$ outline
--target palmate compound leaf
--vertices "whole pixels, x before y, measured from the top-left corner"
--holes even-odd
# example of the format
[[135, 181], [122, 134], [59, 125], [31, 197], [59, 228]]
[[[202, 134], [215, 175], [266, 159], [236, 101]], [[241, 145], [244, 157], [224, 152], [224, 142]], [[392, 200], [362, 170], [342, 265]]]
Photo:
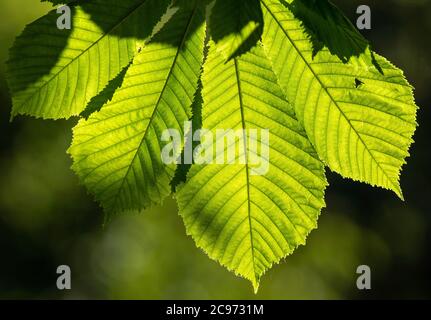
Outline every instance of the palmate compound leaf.
[[[202, 127], [221, 139], [225, 139], [229, 132], [217, 133], [219, 129], [245, 130], [246, 135], [237, 139], [235, 147], [232, 140], [216, 151], [210, 147], [212, 140], [203, 136], [202, 149], [195, 154], [211, 158], [211, 150], [215, 151], [215, 158], [222, 160], [228, 151], [227, 144], [237, 149], [236, 162], [225, 164], [199, 164], [199, 160], [191, 167], [185, 183], [177, 188], [177, 202], [188, 233], [209, 256], [237, 274], [250, 280], [257, 291], [260, 278], [267, 269], [305, 242], [306, 237], [312, 229], [316, 228], [318, 215], [324, 204], [324, 191], [326, 184], [323, 164], [317, 157], [303, 130], [295, 118], [294, 113], [277, 83], [276, 77], [260, 45], [256, 46], [251, 52], [225, 62], [224, 58], [212, 44], [204, 69], [202, 78], [203, 92]], [[269, 129], [269, 141], [265, 141], [261, 133], [252, 131]], [[267, 171], [255, 159], [267, 160]]]
[[[278, 0], [260, 0], [264, 16], [264, 26], [263, 41], [265, 49], [272, 62], [273, 68], [279, 79], [280, 84], [295, 108], [297, 118], [304, 126], [308, 136], [323, 161], [334, 171], [339, 173], [343, 176], [392, 190], [401, 198], [403, 197], [399, 182], [400, 171], [405, 162], [416, 126], [416, 107], [411, 88], [400, 70], [381, 57], [372, 53], [367, 45], [362, 53], [356, 53], [357, 47], [351, 47], [353, 54], [344, 61], [336, 54], [331, 54], [331, 49], [340, 52], [349, 48], [341, 37], [332, 37], [332, 43], [327, 41], [328, 46], [316, 53], [303, 22], [297, 18], [289, 8], [295, 9], [295, 3], [302, 5], [301, 15], [308, 17], [315, 27], [323, 30], [328, 40], [332, 29], [334, 35], [344, 31], [335, 27], [339, 24], [333, 17], [315, 11], [312, 1], [287, 1], [286, 6]], [[348, 37], [352, 30], [348, 30], [343, 33]], [[337, 15], [337, 11], [331, 10], [332, 14]], [[304, 7], [304, 3], [312, 4]]]
[[[163, 130], [169, 128], [183, 132], [182, 122], [191, 116], [191, 103], [198, 81], [205, 35], [203, 6], [208, 2], [202, 0], [198, 11], [190, 10], [195, 1], [181, 0], [183, 7], [154, 40], [138, 54], [139, 49], [170, 2], [157, 0], [82, 0], [72, 4], [74, 21], [72, 31], [53, 29], [58, 15], [53, 12], [28, 26], [12, 48], [9, 66], [9, 81], [14, 101], [13, 115], [27, 114], [48, 118], [57, 118], [80, 114], [86, 117], [74, 130], [74, 141], [70, 150], [75, 162], [73, 168], [108, 213], [141, 209], [164, 199], [176, 185], [178, 204], [188, 232], [211, 258], [251, 281], [256, 289], [263, 273], [305, 241], [307, 234], [316, 226], [326, 185], [322, 160], [344, 176], [394, 190], [400, 197], [399, 175], [416, 127], [416, 109], [411, 88], [400, 71], [383, 58], [372, 53], [367, 42], [327, 0], [217, 0], [210, 21], [210, 34], [214, 42], [203, 75], [203, 127], [215, 132], [219, 129], [269, 129], [269, 142], [261, 146], [260, 156], [253, 148], [263, 142], [250, 133], [239, 139], [237, 148], [251, 152], [237, 156], [237, 160], [268, 159], [268, 171], [259, 174], [252, 163], [215, 165], [193, 163], [185, 182], [179, 186], [172, 181], [176, 165], [165, 165], [160, 161], [161, 150], [166, 143], [159, 141]], [[264, 44], [243, 55], [261, 36]], [[264, 156], [265, 145], [269, 154]]]
[[61, 16], [54, 10], [27, 26], [23, 32], [16, 40], [10, 51], [10, 58], [8, 62], [8, 81], [13, 100], [12, 117], [21, 114], [51, 119], [66, 118], [77, 115], [84, 110], [88, 102], [104, 88], [122, 69], [128, 65], [146, 39], [151, 36], [154, 27], [168, 8], [172, 0], [92, 0], [71, 4], [72, 26], [70, 30], [61, 30], [57, 28], [57, 19]]
[[175, 164], [167, 165], [162, 162], [161, 151], [166, 143], [160, 140], [165, 129], [175, 129], [183, 133], [183, 123], [191, 117], [191, 106], [197, 85], [203, 58], [203, 51], [205, 36], [205, 16], [204, 7], [201, 3], [187, 0], [156, 36], [142, 49], [126, 72], [122, 87], [115, 92], [111, 101], [104, 105], [99, 112], [95, 112], [86, 120], [81, 120], [74, 129], [74, 140], [69, 151], [74, 161], [73, 168], [86, 186], [102, 204], [107, 214], [140, 210], [154, 204], [160, 204], [171, 192], [170, 184], [176, 168]]

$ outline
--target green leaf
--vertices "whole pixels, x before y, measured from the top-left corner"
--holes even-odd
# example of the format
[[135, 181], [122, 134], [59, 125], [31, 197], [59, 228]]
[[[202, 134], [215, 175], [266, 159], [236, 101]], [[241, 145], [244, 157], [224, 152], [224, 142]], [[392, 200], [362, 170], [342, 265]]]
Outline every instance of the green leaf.
[[[321, 159], [334, 171], [339, 173], [343, 176], [392, 190], [402, 199], [399, 178], [402, 166], [405, 162], [416, 126], [416, 108], [411, 87], [405, 79], [402, 72], [385, 59], [373, 53], [367, 45], [362, 52], [358, 52], [356, 47], [348, 44], [349, 34], [344, 37], [335, 37], [328, 41], [331, 30], [337, 35], [343, 29], [327, 28], [332, 25], [339, 26], [337, 20], [330, 16], [320, 12], [320, 19], [314, 20], [328, 36], [323, 37], [316, 33], [310, 38], [302, 21], [277, 0], [261, 0], [264, 17], [264, 27], [263, 42], [279, 81], [288, 98], [294, 105], [298, 120], [302, 123], [310, 140], [315, 147]], [[313, 37], [318, 37], [326, 44], [317, 54], [312, 42]], [[351, 54], [344, 53], [346, 61], [342, 61], [337, 54], [330, 54], [351, 48]], [[302, 15], [309, 15], [313, 7], [309, 6], [308, 10], [301, 10]], [[291, 5], [299, 1], [286, 1]], [[310, 16], [306, 22], [312, 21]], [[334, 15], [338, 12], [332, 11]]]
[[102, 204], [108, 214], [141, 210], [153, 204], [160, 204], [171, 192], [170, 184], [175, 172], [176, 164], [167, 165], [162, 162], [161, 149], [168, 143], [161, 141], [162, 132], [167, 129], [176, 129], [183, 133], [183, 122], [191, 118], [191, 106], [196, 89], [201, 68], [205, 35], [204, 8], [198, 3], [192, 6], [190, 4], [182, 6], [171, 19], [153, 39], [135, 58], [132, 65], [128, 68], [121, 88], [117, 90], [110, 101], [86, 120], [81, 120], [74, 130], [74, 140], [69, 151], [74, 160], [73, 169], [79, 176], [83, 182]]
[[[239, 151], [235, 163], [225, 164], [194, 164], [190, 170], [185, 184], [178, 187], [177, 200], [188, 234], [192, 236], [198, 247], [202, 248], [211, 258], [218, 261], [224, 266], [252, 282], [256, 290], [264, 272], [294, 250], [297, 246], [305, 243], [306, 236], [316, 227], [319, 213], [324, 204], [324, 191], [326, 184], [323, 165], [317, 157], [302, 128], [294, 117], [294, 113], [278, 85], [270, 64], [259, 44], [251, 52], [226, 62], [213, 45], [204, 67], [203, 80], [203, 128], [208, 129], [215, 137], [220, 129], [245, 130], [246, 134], [236, 140]], [[269, 147], [269, 153], [260, 152], [261, 160], [269, 159], [267, 173], [258, 171], [254, 158], [259, 157], [256, 148], [252, 147], [256, 142], [259, 148]], [[259, 139], [252, 131], [269, 129], [269, 142]], [[223, 152], [216, 153], [215, 158], [221, 159], [228, 150], [225, 143]], [[210, 148], [205, 140], [203, 150]], [[219, 140], [226, 136], [219, 134]], [[245, 162], [238, 161], [245, 156]]]
[[96, 0], [86, 2], [70, 4], [72, 12], [72, 30], [58, 30], [57, 19], [61, 16], [54, 10], [27, 26], [23, 32], [16, 40], [10, 52], [10, 58], [8, 62], [8, 80], [13, 100], [12, 117], [21, 114], [52, 119], [65, 118], [82, 113], [88, 102], [128, 65], [144, 40], [151, 36], [154, 27], [168, 7], [170, 0]]
[[[400, 70], [372, 51], [370, 45], [346, 17], [328, 0], [171, 0], [147, 0], [45, 0], [55, 5], [66, 2], [72, 11], [73, 25], [71, 30], [58, 30], [56, 26], [59, 15], [55, 10], [26, 27], [11, 49], [8, 65], [8, 80], [13, 100], [12, 117], [23, 114], [52, 119], [80, 116], [69, 151], [74, 161], [72, 168], [103, 207], [108, 217], [121, 212], [135, 212], [161, 202], [174, 191], [187, 232], [210, 257], [237, 274], [251, 281], [256, 291], [264, 273], [306, 241], [308, 234], [316, 227], [319, 214], [324, 205], [325, 165], [343, 176], [392, 190], [402, 198], [399, 179], [417, 124], [413, 90]], [[172, 163], [165, 163], [166, 149], [171, 150]], [[165, 141], [167, 132], [175, 141]]]
[[216, 46], [227, 60], [246, 51], [255, 45], [259, 40], [262, 33], [263, 23], [261, 8], [260, 9], [259, 0], [217, 0], [211, 12], [209, 27], [211, 31], [212, 39], [216, 42]]

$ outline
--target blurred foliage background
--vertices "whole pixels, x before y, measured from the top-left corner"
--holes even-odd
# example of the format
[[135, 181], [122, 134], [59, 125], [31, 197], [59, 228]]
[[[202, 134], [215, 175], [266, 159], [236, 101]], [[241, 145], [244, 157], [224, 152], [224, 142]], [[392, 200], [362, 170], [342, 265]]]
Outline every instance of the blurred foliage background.
[[[5, 63], [9, 48], [24, 26], [49, 10], [51, 5], [35, 0], [0, 0], [0, 298], [116, 299], [318, 299], [431, 298], [431, 200], [430, 165], [431, 97], [431, 43], [428, 38], [431, 33], [431, 0], [334, 0], [354, 22], [358, 5], [367, 4], [372, 7], [373, 29], [364, 33], [376, 50], [404, 70], [409, 80], [416, 88], [417, 103], [421, 108], [418, 120], [420, 124], [410, 158], [401, 178], [406, 201], [402, 202], [392, 193], [347, 181], [328, 171], [330, 186], [327, 191], [327, 208], [323, 211], [317, 230], [313, 231], [306, 245], [268, 272], [263, 279], [259, 293], [255, 295], [247, 281], [237, 277], [206, 257], [186, 234], [174, 203], [171, 199], [162, 207], [152, 209], [140, 215], [118, 217], [104, 227], [102, 211], [86, 192], [70, 169], [71, 161], [65, 152], [71, 141], [71, 129], [76, 121], [44, 121], [21, 117], [9, 123], [11, 103], [5, 79]], [[64, 263], [72, 268], [72, 291], [56, 290], [56, 267]], [[359, 291], [356, 287], [356, 267], [362, 264], [370, 265], [372, 272], [372, 291]]]

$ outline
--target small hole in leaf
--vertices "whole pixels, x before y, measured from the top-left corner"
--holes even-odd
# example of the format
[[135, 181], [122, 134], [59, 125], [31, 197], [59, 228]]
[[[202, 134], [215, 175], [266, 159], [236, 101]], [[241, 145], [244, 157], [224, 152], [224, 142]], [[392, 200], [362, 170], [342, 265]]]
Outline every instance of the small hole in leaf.
[[362, 81], [356, 78], [355, 79], [355, 87], [358, 88], [365, 83], [362, 82]]

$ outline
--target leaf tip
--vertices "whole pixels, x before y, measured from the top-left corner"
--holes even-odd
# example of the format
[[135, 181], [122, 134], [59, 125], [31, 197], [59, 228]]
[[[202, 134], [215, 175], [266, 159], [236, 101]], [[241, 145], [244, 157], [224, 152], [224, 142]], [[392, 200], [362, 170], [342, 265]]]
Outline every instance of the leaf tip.
[[252, 282], [254, 294], [257, 295], [260, 285], [260, 281], [257, 279], [254, 280], [250, 282]]
[[398, 196], [401, 201], [405, 201], [405, 200], [402, 189], [401, 188], [400, 184], [398, 184], [396, 188], [393, 189], [393, 190], [397, 196]]

